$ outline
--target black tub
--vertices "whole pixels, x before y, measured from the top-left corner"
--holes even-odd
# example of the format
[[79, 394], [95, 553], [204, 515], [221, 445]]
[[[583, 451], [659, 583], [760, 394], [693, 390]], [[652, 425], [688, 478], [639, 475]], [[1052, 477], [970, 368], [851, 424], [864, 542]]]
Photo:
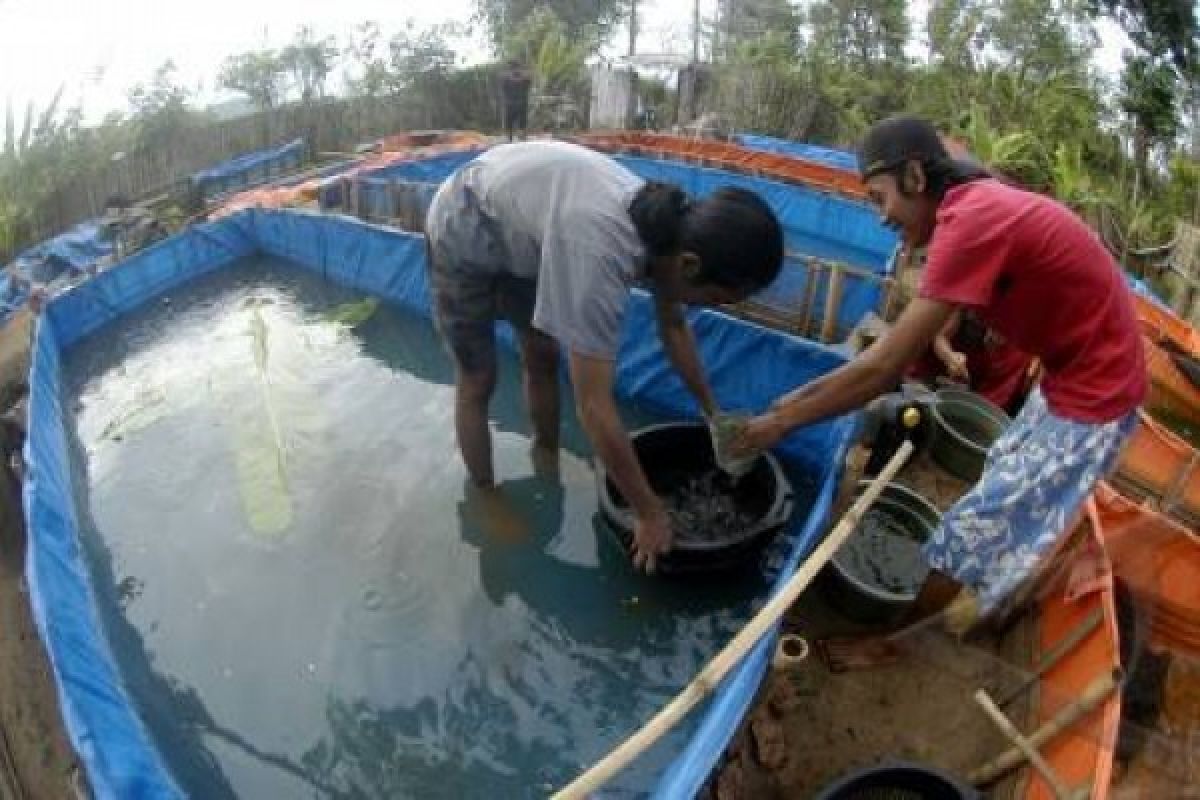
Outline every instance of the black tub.
[[[793, 490], [778, 460], [768, 453], [759, 457], [748, 472], [734, 483], [734, 494], [738, 507], [754, 517], [754, 523], [717, 539], [698, 539], [677, 531], [672, 550], [659, 560], [659, 570], [667, 575], [720, 570], [741, 566], [758, 556], [762, 549], [784, 528], [791, 516], [794, 504]], [[653, 489], [660, 495], [668, 494], [683, 481], [716, 469], [708, 428], [701, 423], [681, 422], [655, 425], [640, 429], [631, 435], [634, 449]], [[606, 528], [614, 535], [623, 550], [630, 552], [635, 517], [601, 465], [597, 471], [600, 512]]]
[[982, 795], [945, 772], [924, 765], [906, 762], [892, 762], [857, 770], [844, 776], [820, 792], [815, 800], [873, 800], [885, 798], [892, 800], [982, 800]]
[[[832, 558], [822, 573], [822, 584], [830, 600], [840, 613], [857, 622], [872, 624], [890, 623], [898, 619], [916, 598], [916, 592], [895, 591], [868, 580], [850, 568], [847, 561], [850, 556], [850, 544], [849, 540]], [[940, 525], [941, 515], [935, 507], [911, 489], [896, 483], [889, 483], [884, 488], [879, 497], [864, 517], [879, 515], [891, 521], [916, 543], [923, 544]], [[860, 496], [869, 485], [869, 481], [860, 481], [855, 494]], [[917, 584], [924, 580], [926, 567], [923, 572], [912, 577]], [[851, 535], [851, 539], [860, 535], [861, 528]]]

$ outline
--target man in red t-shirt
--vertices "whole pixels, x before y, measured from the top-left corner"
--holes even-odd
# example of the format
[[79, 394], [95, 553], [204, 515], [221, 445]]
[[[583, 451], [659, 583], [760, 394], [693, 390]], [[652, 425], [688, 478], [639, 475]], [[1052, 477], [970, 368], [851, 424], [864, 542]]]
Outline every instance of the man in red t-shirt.
[[[930, 346], [957, 310], [966, 310], [1022, 352], [1041, 360], [1044, 377], [1006, 433], [992, 446], [981, 480], [944, 515], [941, 526], [922, 550], [931, 570], [905, 621], [913, 623], [944, 609], [960, 627], [996, 610], [1055, 548], [1097, 482], [1109, 471], [1136, 422], [1136, 411], [1147, 389], [1144, 356], [1132, 300], [1116, 264], [1096, 235], [1075, 214], [1051, 199], [1000, 183], [976, 165], [951, 159], [933, 126], [914, 117], [895, 117], [876, 124], [866, 136], [860, 154], [860, 168], [870, 196], [889, 225], [901, 231], [906, 247], [928, 249], [918, 294], [888, 333], [852, 362], [778, 399], [771, 409], [748, 424], [739, 441], [743, 453], [771, 446], [793, 429], [856, 409], [890, 388]], [[824, 653], [832, 668], [868, 666], [898, 656], [893, 637], [825, 642]]]

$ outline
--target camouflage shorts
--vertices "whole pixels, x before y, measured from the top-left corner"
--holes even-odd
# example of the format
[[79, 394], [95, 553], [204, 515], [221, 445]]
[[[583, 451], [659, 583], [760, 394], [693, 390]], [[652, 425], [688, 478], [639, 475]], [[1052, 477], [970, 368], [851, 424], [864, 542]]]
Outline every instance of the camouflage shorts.
[[483, 215], [470, 191], [451, 178], [434, 199], [429, 214], [427, 243], [435, 323], [457, 364], [466, 371], [479, 371], [495, 365], [495, 321], [505, 319], [518, 331], [530, 330], [536, 296], [536, 281], [512, 275], [505, 249], [493, 222]]

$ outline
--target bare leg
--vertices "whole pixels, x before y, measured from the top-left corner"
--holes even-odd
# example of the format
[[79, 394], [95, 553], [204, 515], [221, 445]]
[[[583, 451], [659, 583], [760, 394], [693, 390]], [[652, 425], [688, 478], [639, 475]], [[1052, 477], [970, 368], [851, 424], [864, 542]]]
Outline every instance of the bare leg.
[[458, 365], [455, 401], [455, 419], [458, 442], [468, 473], [470, 486], [466, 494], [467, 506], [475, 521], [492, 539], [510, 543], [524, 540], [528, 535], [528, 526], [495, 482], [492, 459], [492, 445], [488, 420], [489, 401], [496, 385], [497, 370], [493, 351], [491, 357], [473, 357], [470, 371]]
[[459, 365], [457, 369], [455, 401], [455, 422], [458, 444], [471, 480], [478, 488], [491, 488], [494, 484], [491, 440], [488, 422], [488, 405], [496, 384], [496, 362], [493, 354], [489, 364], [472, 365], [470, 372]]
[[817, 642], [819, 654], [832, 672], [854, 671], [893, 664], [901, 658], [902, 649], [897, 641], [916, 628], [921, 627], [928, 618], [946, 608], [964, 587], [956, 581], [940, 572], [930, 571], [917, 596], [902, 618], [898, 630], [890, 634], [853, 638], [832, 638]]
[[559, 445], [560, 411], [559, 348], [554, 339], [531, 328], [521, 332], [519, 337], [523, 364], [523, 387], [534, 433], [533, 456], [536, 464], [552, 464], [556, 462]]

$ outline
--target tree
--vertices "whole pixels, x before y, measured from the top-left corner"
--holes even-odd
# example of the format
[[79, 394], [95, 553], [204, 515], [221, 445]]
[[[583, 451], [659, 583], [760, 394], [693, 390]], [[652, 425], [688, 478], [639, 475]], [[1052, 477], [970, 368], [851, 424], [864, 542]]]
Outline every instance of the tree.
[[1106, 14], [1120, 24], [1135, 45], [1135, 51], [1126, 55], [1121, 81], [1120, 109], [1128, 115], [1133, 129], [1133, 146], [1140, 175], [1145, 172], [1150, 150], [1157, 145], [1171, 143], [1182, 128], [1183, 109], [1200, 107], [1200, 12], [1195, 3], [1184, 0], [1091, 0], [1089, 7], [1093, 12]]
[[284, 67], [275, 51], [269, 50], [247, 52], [226, 58], [218, 72], [218, 86], [246, 95], [259, 110], [265, 112], [275, 109], [279, 104], [285, 85]]
[[1200, 57], [1200, 12], [1195, 3], [1188, 0], [1091, 0], [1089, 7], [1092, 12], [1107, 14], [1123, 28], [1140, 51], [1147, 54], [1164, 54], [1180, 76], [1196, 77], [1197, 61]]
[[301, 26], [297, 31], [293, 40], [280, 54], [279, 59], [281, 68], [291, 74], [294, 84], [300, 88], [301, 98], [306, 103], [315, 98], [323, 98], [325, 94], [325, 83], [340, 54], [334, 36], [316, 39], [310, 26]]
[[843, 63], [849, 63], [868, 71], [881, 64], [904, 65], [907, 60], [904, 52], [910, 33], [906, 2], [902, 0], [878, 0], [874, 2], [859, 0], [831, 0], [810, 4], [807, 16], [807, 27], [809, 31], [809, 46]]
[[392, 85], [392, 79], [389, 65], [381, 39], [382, 35], [378, 24], [373, 21], [366, 21], [357, 26], [348, 43], [345, 52], [350, 58], [356, 68], [353, 74], [347, 76], [347, 84], [355, 95], [369, 98], [377, 98], [386, 93]]
[[721, 28], [721, 39], [724, 44], [726, 53], [733, 54], [739, 47], [761, 45], [764, 39], [770, 39], [775, 43], [765, 48], [770, 50], [787, 47], [793, 54], [799, 45], [802, 16], [796, 5], [790, 0], [722, 0], [718, 4], [718, 24]]
[[[629, 9], [629, 0], [502, 0], [476, 0], [477, 17], [487, 26], [495, 53], [510, 53], [509, 40], [534, 15], [540, 12], [549, 12], [561, 21], [576, 41], [587, 44], [592, 53], [609, 39], [617, 25], [625, 19]], [[528, 60], [533, 60], [535, 52], [516, 54]]]
[[392, 92], [405, 94], [406, 101], [423, 108], [425, 116], [424, 125], [431, 127], [436, 124], [438, 109], [442, 108], [448, 79], [458, 57], [447, 39], [457, 31], [455, 24], [449, 23], [418, 30], [410, 18], [402, 30], [395, 34], [389, 42], [389, 84]]
[[137, 84], [126, 94], [132, 114], [131, 119], [134, 145], [142, 149], [162, 148], [186, 124], [191, 113], [186, 106], [192, 92], [175, 81], [176, 65], [169, 59], [156, 69], [150, 82]]
[[458, 32], [458, 27], [452, 23], [437, 25], [418, 31], [413, 20], [409, 19], [402, 30], [393, 36], [389, 43], [391, 75], [397, 89], [410, 88], [432, 78], [446, 76], [453, 68], [458, 56], [447, 39]]
[[585, 37], [573, 36], [566, 22], [549, 8], [542, 8], [526, 16], [505, 41], [502, 53], [506, 59], [516, 59], [533, 66], [535, 84], [540, 91], [547, 94], [571, 94], [580, 90], [585, 78], [585, 60], [598, 44]]
[[926, 17], [926, 27], [928, 39], [928, 53], [930, 63], [955, 71], [973, 71], [977, 65], [978, 52], [984, 40], [983, 26], [985, 19], [985, 8], [982, 0], [933, 0]]
[[1129, 53], [1127, 57], [1121, 79], [1120, 107], [1129, 117], [1134, 127], [1133, 141], [1136, 164], [1142, 172], [1146, 171], [1151, 149], [1159, 145], [1168, 145], [1174, 141], [1182, 126], [1176, 92], [1176, 75], [1172, 66], [1164, 61], [1143, 55]]
[[981, 32], [988, 45], [989, 60], [992, 64], [1009, 68], [1017, 73], [1022, 80], [1026, 78], [1044, 80], [1060, 75], [1085, 76], [1088, 72], [1090, 55], [1098, 43], [1086, 6], [1077, 0], [1002, 0], [992, 4], [985, 15]]

